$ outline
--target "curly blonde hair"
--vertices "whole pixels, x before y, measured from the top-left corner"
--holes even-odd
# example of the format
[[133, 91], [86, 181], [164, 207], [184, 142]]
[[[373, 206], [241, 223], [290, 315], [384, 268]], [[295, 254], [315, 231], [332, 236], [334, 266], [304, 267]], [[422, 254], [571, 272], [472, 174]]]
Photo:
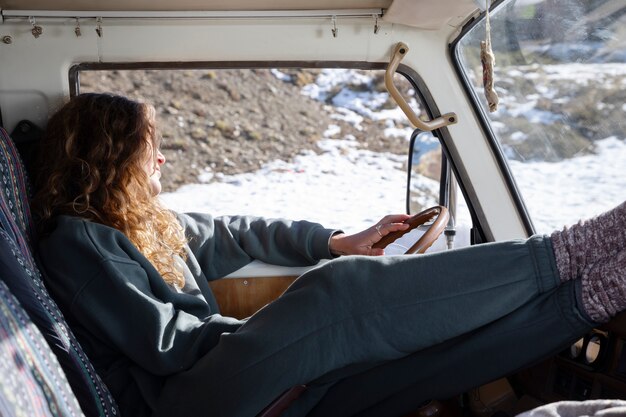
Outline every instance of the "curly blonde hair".
[[181, 227], [172, 212], [162, 207], [153, 192], [144, 166], [151, 154], [156, 167], [156, 153], [160, 144], [154, 121], [154, 107], [116, 95], [88, 93], [79, 95], [71, 99], [50, 118], [40, 149], [41, 161], [37, 179], [37, 192], [34, 199], [34, 206], [41, 232], [45, 234], [54, 227], [54, 218], [59, 215], [77, 216], [112, 227], [122, 232], [156, 268], [168, 284], [181, 288], [185, 284], [182, 270], [176, 267], [174, 254], [184, 258], [185, 238]]

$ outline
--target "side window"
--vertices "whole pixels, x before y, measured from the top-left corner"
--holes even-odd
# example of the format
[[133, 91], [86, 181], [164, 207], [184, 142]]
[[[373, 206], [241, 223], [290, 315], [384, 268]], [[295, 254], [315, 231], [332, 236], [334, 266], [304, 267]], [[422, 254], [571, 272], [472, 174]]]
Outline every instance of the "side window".
[[[80, 72], [80, 92], [94, 91], [119, 93], [153, 104], [163, 139], [162, 150], [167, 160], [162, 172], [163, 202], [174, 210], [207, 212], [217, 215], [245, 214], [309, 220], [353, 232], [370, 226], [386, 214], [406, 212], [407, 158], [412, 127], [384, 88], [384, 70], [314, 69], [276, 69], [184, 70], [111, 70], [85, 71]], [[413, 177], [412, 208], [415, 212], [438, 203], [440, 169], [430, 166]], [[395, 82], [417, 111], [423, 108], [409, 82], [400, 74]], [[429, 137], [427, 147], [421, 147], [420, 156], [439, 164], [440, 152], [437, 140]]]
[[504, 1], [491, 14], [491, 35], [496, 62], [495, 73], [495, 88], [500, 97], [499, 110], [489, 114], [483, 92], [479, 52], [480, 41], [485, 39], [485, 20], [481, 21], [465, 34], [456, 46], [456, 57], [467, 82], [507, 161], [537, 232], [545, 233], [595, 213], [599, 213], [621, 202], [625, 197], [626, 179], [623, 166], [626, 159], [626, 87], [626, 8], [620, 0], [599, 1], [567, 0], [560, 1], [540, 0], [531, 2], [521, 1]]

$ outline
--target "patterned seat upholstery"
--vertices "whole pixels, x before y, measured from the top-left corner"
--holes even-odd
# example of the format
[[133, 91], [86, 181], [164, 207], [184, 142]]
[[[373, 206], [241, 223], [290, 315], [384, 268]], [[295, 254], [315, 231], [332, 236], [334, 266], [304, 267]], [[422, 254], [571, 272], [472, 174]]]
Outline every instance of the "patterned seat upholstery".
[[[35, 417], [79, 417], [83, 415], [76, 398], [73, 394], [59, 363], [41, 333], [6, 285], [4, 280], [0, 280], [0, 374], [2, 378], [0, 382], [0, 415], [6, 417], [30, 416]], [[0, 228], [0, 244], [4, 245], [9, 237], [5, 231]], [[1, 275], [6, 276], [7, 272], [3, 269]]]
[[12, 266], [12, 273], [3, 274], [2, 279], [41, 332], [56, 356], [85, 415], [106, 417], [120, 415], [117, 407], [108, 390], [95, 371], [66, 322], [56, 303], [51, 298], [43, 284], [41, 273], [36, 264], [33, 249], [35, 242], [35, 234], [28, 199], [30, 191], [22, 163], [13, 143], [6, 131], [0, 127], [0, 226], [2, 230], [0, 242], [0, 260], [3, 264]]
[[29, 267], [35, 268], [35, 262], [32, 256], [32, 249], [34, 241], [34, 228], [28, 200], [31, 193], [28, 180], [25, 175], [19, 155], [13, 143], [5, 129], [0, 128], [0, 209], [3, 214], [0, 218], [0, 225], [18, 245], [22, 253], [26, 256]]

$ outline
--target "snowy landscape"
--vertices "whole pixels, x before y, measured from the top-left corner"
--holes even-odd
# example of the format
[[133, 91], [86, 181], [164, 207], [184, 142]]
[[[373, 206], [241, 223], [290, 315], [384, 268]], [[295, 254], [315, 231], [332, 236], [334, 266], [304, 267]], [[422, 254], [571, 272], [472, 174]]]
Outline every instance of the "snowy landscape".
[[[162, 194], [162, 202], [178, 211], [204, 211], [216, 215], [245, 214], [317, 221], [329, 227], [340, 227], [347, 231], [356, 231], [370, 226], [385, 214], [405, 211], [406, 185], [406, 156], [388, 153], [374, 152], [358, 147], [353, 137], [343, 136], [340, 127], [331, 124], [323, 134], [324, 138], [318, 142], [320, 153], [305, 151], [290, 161], [271, 161], [255, 172], [224, 176], [208, 168], [198, 179], [198, 183], [186, 185], [174, 192]], [[626, 156], [626, 142], [624, 133], [595, 140], [590, 152], [551, 162], [536, 160], [510, 160], [510, 165], [538, 232], [547, 232], [593, 213], [598, 213], [626, 199], [626, 177], [623, 166]], [[556, 76], [562, 85], [599, 83], [626, 84], [626, 64], [592, 64], [584, 65], [554, 65], [544, 71], [547, 75], [542, 85], [539, 79], [536, 95], [520, 99], [508, 95], [502, 86], [498, 93], [504, 98], [500, 109], [493, 119], [497, 129], [499, 117], [513, 116], [525, 118], [536, 125], [549, 124], [559, 116], [537, 107], [539, 100], [548, 93], [550, 99], [557, 97], [561, 106], [568, 99], [554, 89], [560, 84], [553, 82]], [[407, 142], [411, 132], [410, 127], [398, 128], [398, 121], [404, 118], [399, 109], [380, 109], [380, 103], [386, 100], [382, 93], [363, 92], [344, 88], [332, 97], [333, 118], [349, 122], [358, 128], [365, 118], [389, 121], [385, 134]], [[323, 71], [314, 83], [303, 87], [301, 93], [317, 100], [326, 100], [326, 94], [348, 80], [366, 83], [371, 80], [353, 70]], [[431, 200], [422, 202], [424, 206], [436, 204], [437, 182], [424, 177], [416, 186], [430, 191]], [[505, 131], [509, 141], [523, 141], [526, 133]], [[288, 81], [289, 76], [279, 71], [273, 71], [275, 77]], [[626, 104], [621, 103], [621, 121], [626, 114]], [[597, 103], [599, 112], [603, 106], [615, 106], [615, 103]], [[516, 73], [501, 74], [505, 81]]]

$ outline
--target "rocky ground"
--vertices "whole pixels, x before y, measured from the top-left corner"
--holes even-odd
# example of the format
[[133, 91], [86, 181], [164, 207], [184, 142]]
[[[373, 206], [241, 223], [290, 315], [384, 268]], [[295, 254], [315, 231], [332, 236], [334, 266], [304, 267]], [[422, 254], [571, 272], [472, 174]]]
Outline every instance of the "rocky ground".
[[[396, 138], [386, 138], [383, 132], [385, 124], [365, 119], [360, 130], [348, 123], [333, 118], [334, 108], [301, 94], [302, 86], [313, 82], [319, 70], [281, 70], [291, 76], [289, 81], [280, 80], [268, 69], [235, 69], [230, 70], [114, 71], [81, 73], [81, 91], [104, 91], [122, 94], [151, 103], [156, 107], [163, 140], [163, 152], [167, 159], [162, 181], [165, 191], [171, 191], [183, 184], [198, 181], [198, 176], [207, 170], [229, 174], [253, 171], [266, 162], [274, 159], [289, 160], [303, 150], [319, 151], [316, 144], [331, 123], [341, 127], [341, 137], [352, 134], [363, 148], [394, 153], [406, 153], [407, 141]], [[373, 80], [371, 88], [379, 90], [384, 88], [381, 74]]]

